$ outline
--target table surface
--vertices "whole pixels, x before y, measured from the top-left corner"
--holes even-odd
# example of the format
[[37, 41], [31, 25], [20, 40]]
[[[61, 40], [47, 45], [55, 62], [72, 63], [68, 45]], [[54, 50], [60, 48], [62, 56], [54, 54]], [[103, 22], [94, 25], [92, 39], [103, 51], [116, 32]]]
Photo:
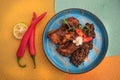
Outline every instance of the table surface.
[[[1, 55], [0, 62], [0, 80], [89, 80], [119, 80], [120, 76], [119, 68], [120, 64], [120, 50], [119, 43], [120, 38], [119, 33], [120, 12], [120, 0], [113, 0], [115, 1], [109, 0], [105, 0], [107, 1], [101, 0], [90, 0], [92, 1], [84, 0], [56, 0], [14, 0], [10, 1], [6, 0], [0, 0], [0, 37], [0, 57]], [[67, 8], [80, 8], [88, 10], [98, 16], [104, 24], [107, 30], [109, 38], [109, 48], [107, 54], [107, 55], [101, 63], [94, 69], [86, 73], [82, 74], [70, 74], [62, 72], [57, 69], [50, 63], [46, 57], [42, 47], [42, 36], [45, 26], [52, 16], [58, 12]], [[36, 61], [37, 65], [36, 69], [33, 68], [33, 64], [30, 56], [29, 55], [28, 49], [26, 49], [25, 54], [20, 63], [27, 64], [27, 67], [23, 69], [23, 68], [18, 67], [16, 59], [16, 52], [20, 42], [20, 40], [15, 39], [12, 33], [13, 27], [16, 23], [20, 22], [24, 22], [28, 25], [29, 25], [32, 18], [32, 14], [34, 10], [38, 15], [39, 15], [45, 11], [47, 11], [47, 15], [46, 16], [36, 27], [35, 46], [36, 44]]]

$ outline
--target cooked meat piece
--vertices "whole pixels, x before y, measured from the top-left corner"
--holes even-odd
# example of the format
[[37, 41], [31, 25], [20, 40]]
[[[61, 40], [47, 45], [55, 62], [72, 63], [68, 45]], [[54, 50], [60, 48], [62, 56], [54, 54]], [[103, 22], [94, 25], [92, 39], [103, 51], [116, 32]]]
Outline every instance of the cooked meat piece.
[[63, 25], [62, 24], [61, 28], [51, 32], [51, 30], [48, 34], [48, 36], [51, 40], [53, 42], [56, 44], [63, 44], [67, 42], [67, 41], [71, 41], [77, 37], [79, 35], [75, 32], [71, 32], [67, 30], [69, 29], [63, 29], [67, 26]]
[[90, 51], [93, 47], [93, 40], [87, 43], [83, 43], [82, 48], [83, 46], [83, 50], [84, 49], [88, 48]]
[[69, 42], [65, 43], [63, 46], [63, 44], [58, 47], [57, 50], [59, 53], [60, 51], [60, 54], [64, 56], [68, 56], [78, 49], [79, 47], [80, 49], [80, 46], [76, 46], [75, 44], [71, 42]]
[[69, 24], [71, 27], [74, 26], [76, 27], [80, 24], [77, 18], [71, 17], [70, 16], [67, 20]]
[[79, 49], [73, 53], [70, 58], [70, 62], [72, 63], [76, 66], [80, 65], [83, 61], [84, 63], [84, 59], [87, 57], [89, 50], [90, 49]]
[[87, 43], [83, 43], [83, 45], [81, 47], [71, 54], [70, 58], [70, 62], [74, 64], [76, 66], [80, 65], [83, 61], [84, 63], [84, 59], [88, 56], [90, 48], [91, 50], [93, 46], [93, 41], [91, 41]]
[[90, 51], [93, 47], [93, 40], [88, 43], [89, 45], [89, 47]]
[[62, 44], [62, 40], [64, 36], [68, 33], [68, 29], [65, 28], [68, 28], [64, 25], [63, 24], [60, 28], [54, 31], [48, 33], [48, 36], [51, 40], [53, 42], [56, 44]]
[[[77, 49], [76, 51], [71, 54], [70, 58], [70, 62], [74, 64], [76, 66], [80, 65], [83, 61], [84, 63], [84, 59], [88, 56], [89, 52], [89, 49], [90, 51], [93, 47], [93, 40], [91, 41], [86, 43], [82, 43], [84, 44], [80, 47], [82, 48]], [[86, 25], [83, 29], [83, 31], [85, 34], [86, 35], [89, 37], [91, 37], [95, 38], [94, 25], [92, 24], [86, 23]]]
[[[56, 44], [62, 44], [68, 42], [66, 41], [71, 41], [72, 40], [77, 36], [79, 36], [74, 32], [70, 32], [68, 29], [68, 25], [64, 24], [62, 24], [60, 28], [54, 31], [50, 31], [48, 34], [48, 36], [51, 40], [53, 42]], [[67, 18], [67, 20], [69, 24], [71, 27], [76, 26], [76, 28], [78, 24], [79, 26], [79, 22], [76, 18], [72, 17], [68, 17], [70, 18]]]
[[86, 25], [83, 29], [83, 31], [85, 34], [86, 35], [89, 37], [91, 37], [95, 38], [94, 25], [92, 24], [86, 23]]
[[81, 48], [79, 49], [73, 53], [70, 57], [70, 62], [74, 64], [76, 66], [80, 65], [83, 61], [84, 63], [84, 59], [88, 56], [89, 49], [83, 49]]
[[62, 42], [62, 43], [66, 43], [68, 41], [72, 41], [77, 38], [75, 37], [78, 37], [78, 34], [75, 32], [70, 32], [64, 36]]
[[[74, 41], [79, 35], [75, 32], [77, 31], [74, 31], [75, 28], [79, 28], [81, 24], [79, 23], [78, 19], [73, 17], [68, 17], [70, 18], [65, 19], [60, 28], [56, 30], [52, 30], [49, 32], [48, 33], [48, 38], [53, 42], [56, 44], [58, 44], [58, 46], [57, 51], [62, 55], [66, 57], [69, 57], [70, 58], [70, 62], [76, 66], [80, 65], [88, 55], [89, 53], [89, 49], [90, 51], [93, 47], [93, 40], [88, 42], [83, 42], [82, 45], [78, 46], [77, 47], [75, 43], [73, 43], [73, 39]], [[94, 25], [92, 24], [86, 23], [84, 28], [83, 26], [83, 29], [81, 29], [85, 35], [85, 37], [83, 37], [84, 39], [87, 35], [87, 37], [92, 37], [93, 39], [95, 38]]]

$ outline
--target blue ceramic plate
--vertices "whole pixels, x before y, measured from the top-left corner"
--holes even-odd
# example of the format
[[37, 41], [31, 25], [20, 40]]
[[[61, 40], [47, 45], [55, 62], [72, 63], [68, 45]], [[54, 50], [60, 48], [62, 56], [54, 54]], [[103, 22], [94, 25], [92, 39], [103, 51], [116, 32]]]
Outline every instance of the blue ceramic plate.
[[[65, 72], [72, 73], [81, 73], [86, 72], [96, 67], [103, 59], [107, 51], [108, 45], [108, 36], [105, 28], [103, 24], [95, 15], [88, 11], [82, 9], [78, 9], [75, 8], [71, 9], [64, 10], [58, 13], [54, 16], [51, 19], [46, 26], [46, 27], [43, 34], [43, 47], [46, 55], [49, 61], [57, 68]], [[53, 43], [51, 41], [47, 36], [49, 31], [57, 29], [61, 26], [62, 22], [63, 19], [66, 18], [70, 17], [72, 16], [78, 19], [80, 23], [84, 26], [87, 22], [89, 23], [93, 23], [94, 24], [96, 36], [94, 40], [93, 41], [93, 49], [89, 51], [89, 55], [88, 56], [84, 61], [82, 64], [77, 67], [76, 67], [71, 63], [70, 62], [68, 57], [64, 57], [59, 53], [56, 51], [57, 45], [56, 45]]]

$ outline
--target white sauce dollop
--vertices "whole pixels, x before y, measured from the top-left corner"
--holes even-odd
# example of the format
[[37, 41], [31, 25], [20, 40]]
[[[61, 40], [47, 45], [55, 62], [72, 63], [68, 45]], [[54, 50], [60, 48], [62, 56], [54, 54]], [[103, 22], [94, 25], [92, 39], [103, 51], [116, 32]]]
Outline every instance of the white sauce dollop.
[[78, 37], [74, 40], [73, 41], [74, 44], [75, 42], [76, 46], [82, 45], [83, 41], [82, 37], [78, 36], [80, 37]]

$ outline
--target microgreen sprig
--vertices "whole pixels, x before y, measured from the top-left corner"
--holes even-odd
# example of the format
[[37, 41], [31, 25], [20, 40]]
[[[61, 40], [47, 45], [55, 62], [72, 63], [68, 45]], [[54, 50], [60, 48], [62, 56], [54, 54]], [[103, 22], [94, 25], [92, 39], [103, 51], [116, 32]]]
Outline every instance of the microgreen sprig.
[[68, 26], [68, 30], [71, 31], [75, 31], [75, 28], [77, 27], [73, 26], [71, 28], [67, 20], [67, 19], [64, 18], [63, 23], [67, 25]]
[[88, 30], [89, 33], [90, 31], [90, 27], [86, 25], [86, 27]]
[[82, 30], [82, 25], [79, 25], [78, 28]]
[[64, 23], [65, 25], [66, 23], [70, 31], [71, 29], [71, 28], [67, 20], [67, 19], [64, 18], [63, 24]]

